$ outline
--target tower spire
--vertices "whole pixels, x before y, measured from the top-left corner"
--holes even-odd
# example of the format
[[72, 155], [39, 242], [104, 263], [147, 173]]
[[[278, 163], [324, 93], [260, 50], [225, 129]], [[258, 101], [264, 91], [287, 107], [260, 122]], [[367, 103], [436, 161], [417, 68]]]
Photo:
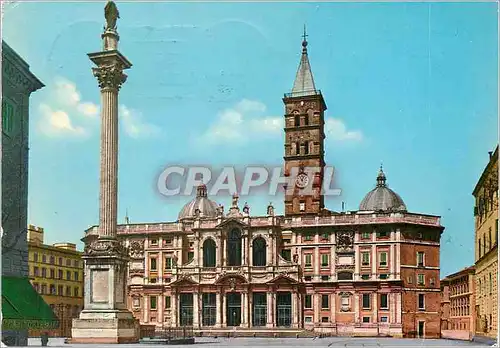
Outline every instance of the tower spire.
[[304, 25], [304, 29], [302, 37], [302, 54], [298, 69], [292, 90], [292, 97], [301, 96], [315, 95], [317, 94], [311, 69], [308, 57], [307, 46], [308, 45], [307, 38], [308, 37], [305, 24]]

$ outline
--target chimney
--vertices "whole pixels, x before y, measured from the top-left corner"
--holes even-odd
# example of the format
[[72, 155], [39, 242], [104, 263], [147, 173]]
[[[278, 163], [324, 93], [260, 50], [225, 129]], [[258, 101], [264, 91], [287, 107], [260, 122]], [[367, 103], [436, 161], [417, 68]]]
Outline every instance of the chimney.
[[488, 152], [489, 156], [490, 161], [491, 160], [493, 152], [494, 151], [490, 151]]

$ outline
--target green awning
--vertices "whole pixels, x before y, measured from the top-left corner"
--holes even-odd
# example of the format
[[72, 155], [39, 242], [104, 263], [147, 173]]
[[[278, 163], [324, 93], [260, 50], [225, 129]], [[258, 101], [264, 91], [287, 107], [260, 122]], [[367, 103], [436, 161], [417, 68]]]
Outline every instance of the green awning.
[[59, 324], [58, 318], [55, 315], [49, 305], [47, 305], [43, 299], [35, 290], [27, 278], [8, 277], [4, 276], [2, 279], [2, 328], [7, 330], [26, 329], [44, 329], [57, 328]]

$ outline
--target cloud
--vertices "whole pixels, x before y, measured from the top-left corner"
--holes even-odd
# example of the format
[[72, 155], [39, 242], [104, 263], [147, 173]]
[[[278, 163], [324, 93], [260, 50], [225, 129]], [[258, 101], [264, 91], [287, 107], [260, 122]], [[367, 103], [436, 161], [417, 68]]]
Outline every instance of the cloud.
[[49, 136], [68, 134], [79, 136], [87, 135], [85, 129], [79, 126], [75, 126], [73, 125], [69, 116], [65, 111], [61, 110], [54, 110], [49, 106], [45, 104], [40, 104], [39, 109], [42, 115], [40, 125], [41, 131], [45, 134]]
[[339, 141], [360, 141], [363, 139], [363, 135], [361, 131], [357, 130], [348, 130], [343, 120], [336, 118], [327, 118], [325, 121], [325, 134], [328, 140]]
[[[40, 130], [47, 136], [61, 136], [88, 135], [97, 129], [99, 116], [100, 106], [89, 101], [82, 101], [82, 96], [75, 83], [61, 77], [56, 77], [53, 84], [47, 99], [39, 105], [39, 110], [41, 114], [39, 125]], [[135, 110], [130, 109], [123, 104], [119, 109], [119, 119], [126, 134], [133, 138], [138, 138], [144, 136], [151, 136], [156, 134], [160, 131], [157, 126], [150, 124], [144, 122], [142, 114]]]
[[[243, 99], [232, 107], [223, 110], [219, 113], [215, 123], [211, 125], [201, 138], [205, 143], [214, 144], [232, 141], [232, 144], [244, 143], [249, 140], [247, 139], [269, 135], [277, 136], [283, 131], [284, 123], [284, 116], [264, 116], [267, 109], [265, 105], [258, 101]], [[343, 120], [336, 118], [326, 118], [325, 123], [325, 131], [328, 141], [351, 142], [357, 142], [363, 140], [363, 135], [361, 131], [357, 130], [348, 130]]]
[[124, 130], [127, 135], [133, 138], [137, 138], [144, 137], [154, 136], [160, 133], [160, 128], [155, 125], [143, 122], [141, 113], [135, 110], [130, 109], [124, 105], [121, 105], [119, 109], [119, 116]]
[[201, 141], [211, 144], [224, 143], [228, 141], [243, 143], [247, 141], [250, 137], [263, 136], [267, 134], [280, 134], [283, 128], [283, 124], [282, 117], [277, 117], [263, 116], [267, 109], [265, 105], [258, 101], [243, 99], [232, 107], [223, 110], [218, 114], [216, 122], [201, 136]]

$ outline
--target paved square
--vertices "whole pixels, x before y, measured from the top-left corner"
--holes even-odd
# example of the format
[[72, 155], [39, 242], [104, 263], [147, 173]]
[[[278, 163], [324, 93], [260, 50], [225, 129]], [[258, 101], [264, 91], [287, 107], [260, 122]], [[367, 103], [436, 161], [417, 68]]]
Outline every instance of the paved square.
[[[214, 338], [202, 337], [196, 339], [195, 345], [170, 345], [167, 347], [178, 348], [183, 347], [187, 348], [192, 347], [210, 348], [215, 347], [266, 347], [270, 348], [275, 347], [456, 347], [460, 346], [475, 347], [488, 347], [488, 345], [482, 345], [465, 341], [461, 341], [438, 339], [428, 339], [424, 340], [414, 339], [371, 338], [359, 338], [339, 337], [318, 339], [308, 338], [228, 338]], [[77, 347], [81, 348], [92, 347], [110, 347], [118, 348], [117, 345], [100, 345], [64, 344], [64, 339], [52, 338], [49, 342], [49, 346], [56, 347]], [[159, 347], [165, 345], [153, 344], [126, 344], [118, 346], [129, 347]], [[30, 337], [29, 346], [40, 346], [40, 339]]]

